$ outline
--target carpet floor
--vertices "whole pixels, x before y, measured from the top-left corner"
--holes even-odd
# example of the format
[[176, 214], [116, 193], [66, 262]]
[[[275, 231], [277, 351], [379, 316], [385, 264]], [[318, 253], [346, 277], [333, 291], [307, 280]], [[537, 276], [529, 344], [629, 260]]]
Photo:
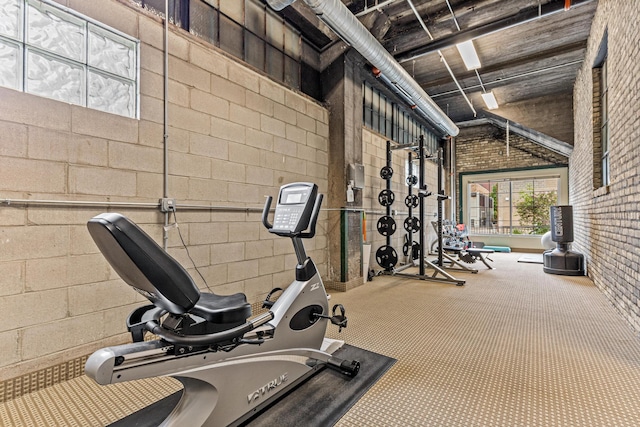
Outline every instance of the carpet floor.
[[[371, 282], [345, 293], [332, 293], [331, 304], [342, 303], [347, 309], [349, 327], [339, 334], [335, 327], [328, 327], [328, 337], [345, 340], [349, 344], [391, 357], [398, 360], [337, 423], [339, 427], [356, 426], [640, 426], [640, 340], [622, 316], [587, 277], [545, 275], [540, 264], [518, 263], [521, 253], [494, 253], [492, 257], [496, 270], [479, 269], [478, 274], [453, 273], [467, 282], [461, 286], [389, 276], [378, 276]], [[0, 426], [105, 426], [178, 390], [179, 383], [166, 378], [99, 387], [84, 376], [10, 401], [0, 405]], [[300, 413], [301, 425], [305, 425], [304, 414]]]

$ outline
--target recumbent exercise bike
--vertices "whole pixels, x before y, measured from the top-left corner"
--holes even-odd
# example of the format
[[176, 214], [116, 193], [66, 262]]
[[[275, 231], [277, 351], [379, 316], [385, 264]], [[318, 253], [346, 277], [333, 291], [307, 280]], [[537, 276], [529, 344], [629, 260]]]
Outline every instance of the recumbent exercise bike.
[[[217, 426], [236, 425], [250, 418], [278, 397], [326, 365], [352, 377], [359, 372], [360, 362], [343, 360], [332, 356], [345, 342], [325, 338], [327, 320], [341, 328], [348, 326], [342, 305], [335, 305], [330, 315], [324, 285], [313, 261], [306, 255], [302, 239], [313, 238], [322, 200], [315, 183], [293, 183], [280, 187], [273, 225], [267, 220], [273, 198], [268, 197], [262, 215], [262, 221], [268, 231], [282, 237], [291, 237], [297, 258], [295, 280], [283, 291], [277, 288], [270, 292], [263, 305], [269, 311], [251, 318], [252, 310], [244, 294], [221, 296], [211, 293], [201, 293], [186, 270], [133, 222], [118, 213], [105, 213], [92, 218], [88, 223], [89, 232], [102, 253], [123, 280], [153, 303], [134, 310], [126, 320], [134, 343], [100, 349], [92, 354], [86, 362], [85, 373], [101, 385], [159, 376], [172, 376], [185, 386], [178, 404], [163, 422], [161, 426]], [[154, 333], [158, 339], [144, 341], [146, 332]], [[280, 296], [273, 302], [273, 295], [281, 292]]]

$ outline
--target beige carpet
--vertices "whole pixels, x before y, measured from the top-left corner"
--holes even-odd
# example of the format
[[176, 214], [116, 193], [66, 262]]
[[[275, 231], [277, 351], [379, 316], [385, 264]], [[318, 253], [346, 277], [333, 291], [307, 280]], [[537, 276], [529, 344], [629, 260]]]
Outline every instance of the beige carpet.
[[[328, 336], [344, 339], [350, 344], [399, 359], [393, 368], [343, 417], [339, 426], [640, 426], [640, 340], [622, 318], [587, 278], [546, 275], [539, 264], [518, 263], [519, 253], [497, 253], [492, 255], [497, 270], [479, 269], [479, 274], [455, 273], [468, 282], [463, 287], [382, 275], [363, 286], [345, 293], [333, 293], [331, 303], [344, 303], [349, 317], [349, 327], [340, 334], [332, 326]], [[0, 426], [101, 426], [123, 417], [139, 408], [176, 390], [180, 387], [167, 378], [101, 387], [83, 377], [10, 401], [0, 406]]]

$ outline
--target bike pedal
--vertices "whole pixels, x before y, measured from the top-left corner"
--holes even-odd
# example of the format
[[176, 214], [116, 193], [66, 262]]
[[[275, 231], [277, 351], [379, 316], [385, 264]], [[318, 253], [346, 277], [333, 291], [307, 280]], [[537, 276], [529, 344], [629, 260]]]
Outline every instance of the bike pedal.
[[[332, 309], [332, 315], [329, 319], [331, 323], [339, 327], [339, 333], [342, 329], [347, 327], [347, 318], [345, 314], [345, 308], [340, 304], [335, 304]], [[340, 314], [336, 314], [336, 310], [340, 310]]]

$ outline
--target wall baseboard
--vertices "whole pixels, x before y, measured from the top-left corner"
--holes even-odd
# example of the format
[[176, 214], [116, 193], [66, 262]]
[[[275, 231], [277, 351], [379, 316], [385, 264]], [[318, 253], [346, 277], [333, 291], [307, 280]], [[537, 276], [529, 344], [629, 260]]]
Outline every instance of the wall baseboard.
[[84, 366], [88, 356], [83, 356], [27, 374], [0, 382], [0, 403], [31, 393], [62, 382], [78, 377], [84, 374]]

